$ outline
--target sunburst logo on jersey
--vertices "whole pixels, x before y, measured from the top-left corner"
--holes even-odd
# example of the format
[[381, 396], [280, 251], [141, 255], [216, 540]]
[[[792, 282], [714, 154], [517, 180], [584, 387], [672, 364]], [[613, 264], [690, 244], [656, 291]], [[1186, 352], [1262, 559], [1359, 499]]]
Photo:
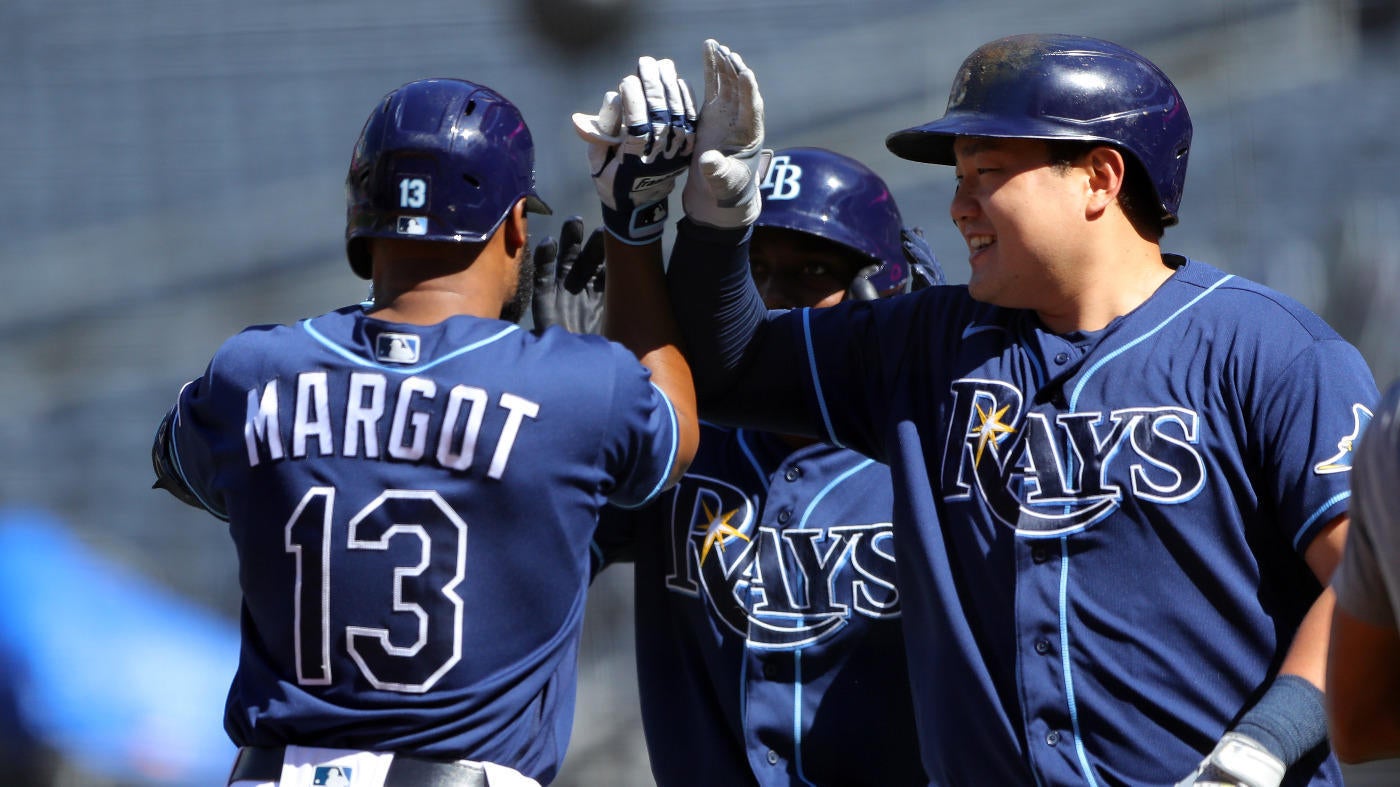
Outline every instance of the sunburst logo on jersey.
[[702, 505], [707, 521], [704, 526], [695, 528], [697, 533], [703, 532], [705, 536], [702, 545], [699, 563], [703, 565], [713, 546], [718, 546], [722, 553], [727, 539], [738, 538], [749, 542], [749, 537], [730, 523], [739, 509], [735, 508], [727, 512], [721, 513], [711, 510], [707, 502], [702, 501]]
[[1314, 472], [1318, 474], [1330, 474], [1350, 471], [1352, 467], [1355, 445], [1361, 434], [1372, 419], [1372, 411], [1360, 404], [1352, 404], [1352, 410], [1354, 422], [1352, 432], [1337, 443], [1338, 453], [1326, 460], [1315, 465]]
[[1011, 405], [1005, 405], [993, 413], [988, 410], [984, 410], [979, 403], [976, 408], [979, 424], [971, 430], [973, 435], [977, 436], [977, 445], [974, 458], [974, 465], [979, 465], [985, 448], [990, 444], [994, 453], [997, 453], [1000, 441], [1008, 435], [1015, 433], [1014, 427], [1001, 421]]

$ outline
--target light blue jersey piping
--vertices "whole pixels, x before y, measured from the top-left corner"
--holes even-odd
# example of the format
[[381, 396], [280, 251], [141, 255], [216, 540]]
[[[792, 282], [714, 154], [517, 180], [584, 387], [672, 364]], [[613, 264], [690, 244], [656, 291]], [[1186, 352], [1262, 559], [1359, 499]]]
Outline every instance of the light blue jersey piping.
[[521, 330], [518, 325], [510, 325], [493, 335], [453, 351], [426, 363], [413, 367], [393, 365], [389, 366], [365, 359], [330, 340], [313, 327], [310, 319], [301, 321], [302, 328], [319, 343], [334, 353], [352, 363], [363, 367], [381, 369], [387, 368], [408, 374], [412, 374], [429, 369], [498, 340], [513, 332]]
[[803, 308], [801, 316], [804, 339], [807, 354], [809, 369], [822, 419], [827, 435], [827, 442], [840, 447], [845, 447], [836, 438], [816, 366], [814, 348], [810, 326], [810, 308]]
[[664, 489], [678, 455], [679, 435], [678, 417], [669, 398], [654, 382], [648, 382], [659, 395], [666, 408], [670, 426], [671, 442], [668, 453], [668, 458], [661, 477], [653, 488], [641, 502], [631, 504], [614, 503], [617, 507], [630, 510], [641, 507], [650, 502]]
[[[1061, 536], [1061, 572], [1059, 592], [1059, 616], [1062, 666], [1064, 674], [1064, 682], [1075, 748], [1082, 772], [1088, 785], [1097, 785], [1087, 759], [1079, 726], [1070, 655], [1071, 650], [1068, 626], [1067, 593], [1069, 565], [1068, 536]], [[1207, 296], [1234, 277], [1227, 274], [1171, 314], [1151, 329], [1092, 364], [1075, 385], [1069, 400], [1069, 412], [1076, 411], [1078, 399], [1088, 381], [1103, 367], [1127, 351], [1151, 337]]]

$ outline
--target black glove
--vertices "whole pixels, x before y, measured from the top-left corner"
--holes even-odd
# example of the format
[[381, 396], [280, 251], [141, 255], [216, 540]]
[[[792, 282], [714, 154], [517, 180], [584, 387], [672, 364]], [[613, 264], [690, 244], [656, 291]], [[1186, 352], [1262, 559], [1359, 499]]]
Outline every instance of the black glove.
[[535, 271], [532, 316], [536, 332], [556, 325], [575, 333], [598, 333], [601, 329], [605, 273], [602, 228], [594, 229], [585, 242], [582, 217], [572, 216], [561, 227], [559, 241], [548, 236], [533, 249]]
[[878, 299], [880, 295], [874, 285], [870, 282], [869, 278], [878, 272], [882, 266], [877, 263], [860, 268], [856, 273], [847, 289], [847, 300], [870, 301]]
[[156, 479], [152, 487], [163, 489], [185, 504], [205, 510], [209, 510], [194, 492], [186, 485], [177, 468], [178, 464], [171, 450], [173, 423], [177, 409], [172, 409], [166, 415], [156, 430], [152, 448], [152, 464]]
[[918, 290], [930, 286], [943, 285], [947, 283], [944, 273], [925, 237], [923, 230], [917, 226], [901, 230], [901, 237], [906, 259], [911, 264], [912, 282], [911, 290]]
[[[910, 266], [910, 283], [900, 290], [901, 293], [933, 286], [946, 284], [946, 279], [933, 251], [919, 227], [901, 229], [901, 239], [905, 257]], [[862, 268], [857, 272], [847, 290], [847, 298], [853, 300], [874, 300], [879, 297], [879, 293], [869, 279], [880, 270], [880, 264], [872, 264]]]

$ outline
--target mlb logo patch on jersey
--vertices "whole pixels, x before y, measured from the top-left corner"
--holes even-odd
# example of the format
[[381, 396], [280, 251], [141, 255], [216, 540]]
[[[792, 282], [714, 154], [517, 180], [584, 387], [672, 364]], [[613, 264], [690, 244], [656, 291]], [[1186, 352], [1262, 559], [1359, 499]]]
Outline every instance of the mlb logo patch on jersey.
[[378, 361], [383, 362], [406, 364], [418, 363], [420, 355], [420, 337], [412, 334], [389, 332], [379, 334], [376, 340], [376, 357]]
[[428, 221], [427, 217], [419, 216], [399, 216], [397, 223], [397, 234], [417, 236], [424, 236], [428, 234]]

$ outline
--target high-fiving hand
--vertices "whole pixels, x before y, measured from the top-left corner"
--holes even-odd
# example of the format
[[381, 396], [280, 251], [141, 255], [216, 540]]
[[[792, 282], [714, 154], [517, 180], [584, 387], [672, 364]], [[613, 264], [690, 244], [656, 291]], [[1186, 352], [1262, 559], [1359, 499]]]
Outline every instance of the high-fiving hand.
[[576, 132], [589, 144], [587, 154], [594, 183], [601, 201], [604, 226], [615, 238], [636, 246], [658, 240], [668, 216], [668, 197], [677, 179], [688, 169], [695, 140], [696, 111], [689, 88], [677, 75], [673, 61], [644, 56], [638, 59], [637, 73], [625, 77], [616, 91], [608, 91], [596, 116], [576, 112], [572, 117]]
[[696, 126], [695, 154], [682, 196], [685, 213], [692, 221], [717, 228], [736, 228], [750, 226], [757, 219], [761, 204], [758, 187], [771, 159], [771, 151], [764, 151], [764, 110], [755, 75], [746, 65], [740, 55], [712, 39], [704, 42], [705, 95]]

